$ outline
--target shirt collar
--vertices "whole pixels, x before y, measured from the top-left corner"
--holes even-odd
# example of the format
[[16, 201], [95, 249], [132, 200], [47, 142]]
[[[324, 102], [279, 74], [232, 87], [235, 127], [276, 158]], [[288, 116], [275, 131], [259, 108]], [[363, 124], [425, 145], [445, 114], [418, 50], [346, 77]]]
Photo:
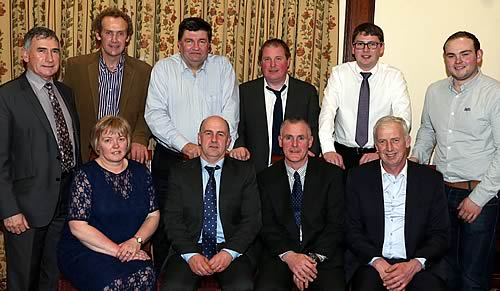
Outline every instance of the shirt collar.
[[308, 161], [306, 161], [304, 165], [297, 170], [293, 169], [292, 167], [288, 166], [286, 162], [283, 163], [285, 163], [285, 167], [287, 172], [287, 174], [289, 177], [293, 177], [295, 172], [297, 171], [302, 179], [306, 176], [305, 175], [307, 169]]
[[[287, 74], [284, 82], [281, 86], [280, 89], [284, 88], [283, 87], [283, 85], [286, 85], [286, 88], [289, 88], [289, 75]], [[268, 83], [265, 77], [263, 78], [264, 80], [264, 87], [265, 89], [268, 85], [271, 88]]]
[[375, 66], [369, 70], [367, 71], [360, 68], [356, 61], [354, 61], [355, 67], [355, 69], [361, 79], [362, 77], [360, 73], [363, 72], [371, 72], [373, 76], [374, 75], [378, 72], [379, 68], [379, 62], [377, 62]]
[[[407, 170], [408, 162], [406, 158], [405, 161], [405, 165], [399, 174], [395, 177], [396, 179], [401, 176], [403, 177], [407, 177]], [[386, 171], [382, 165], [382, 160], [380, 160], [380, 164], [381, 172], [382, 177], [387, 176], [393, 176], [393, 177], [395, 176], [391, 174]]]
[[116, 72], [120, 70], [123, 67], [125, 58], [124, 55], [124, 53], [121, 54], [120, 58], [115, 70], [113, 71], [109, 70], [109, 69], [105, 63], [101, 52], [99, 55], [99, 66], [101, 70], [103, 70], [105, 69], [111, 72]]
[[202, 158], [200, 157], [201, 164], [202, 170], [203, 170], [205, 166], [207, 166], [214, 167], [218, 165], [221, 169], [222, 169], [224, 161], [224, 158], [223, 158], [214, 164], [211, 164], [206, 161]]
[[[179, 56], [183, 70], [184, 71], [188, 70], [188, 71], [192, 72], [191, 67], [190, 69], [184, 60], [181, 54], [179, 52]], [[199, 70], [198, 68], [198, 70], [197, 73], [201, 71], [205, 71], [206, 69], [207, 63], [211, 62], [210, 61], [210, 58], [211, 54], [208, 54], [207, 58], [206, 59], [203, 63]]]
[[478, 72], [472, 79], [465, 82], [460, 88], [460, 92], [456, 92], [455, 88], [454, 87], [454, 80], [452, 76], [448, 77], [449, 85], [450, 90], [454, 92], [459, 93], [467, 90], [475, 85], [478, 81], [481, 78], [482, 74], [481, 70], [478, 68]]
[[29, 69], [27, 69], [26, 74], [26, 76], [29, 82], [38, 90], [42, 90], [46, 83], [51, 82], [49, 83], [53, 83], [53, 79], [47, 80], [44, 79]]

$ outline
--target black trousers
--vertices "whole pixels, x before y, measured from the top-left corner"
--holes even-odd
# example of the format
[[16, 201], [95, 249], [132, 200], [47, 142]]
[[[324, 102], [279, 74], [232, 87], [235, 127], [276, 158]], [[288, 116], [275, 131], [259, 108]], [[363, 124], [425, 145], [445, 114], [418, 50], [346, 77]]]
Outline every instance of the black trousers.
[[[163, 215], [164, 203], [166, 199], [168, 179], [168, 177], [170, 170], [174, 165], [183, 161], [184, 159], [182, 154], [174, 152], [166, 148], [159, 143], [157, 143], [152, 162], [152, 177], [159, 203], [161, 218]], [[162, 218], [160, 220], [159, 225], [151, 240], [153, 247], [153, 260], [155, 272], [158, 275], [167, 257], [170, 245], [165, 229], [165, 225]]]
[[[193, 291], [197, 290], [200, 280], [204, 277], [196, 275], [192, 272], [187, 262], [179, 255], [171, 255], [168, 259], [163, 269], [160, 278], [161, 286], [160, 291]], [[220, 273], [215, 273], [214, 275], [222, 290], [226, 291], [249, 291], [254, 290], [253, 280], [254, 270], [249, 258], [244, 254], [232, 261], [227, 269]]]
[[54, 291], [58, 290], [59, 270], [57, 264], [57, 258], [56, 251], [60, 236], [67, 214], [67, 201], [69, 193], [69, 187], [73, 177], [71, 173], [62, 177], [61, 186], [59, 193], [59, 200], [53, 218], [48, 225], [41, 227], [32, 227], [26, 231], [19, 235], [4, 231], [7, 263], [7, 290]]
[[373, 148], [356, 148], [348, 147], [342, 144], [335, 142], [335, 146], [336, 152], [342, 156], [345, 168], [347, 170], [351, 168], [359, 165], [359, 162], [362, 156], [366, 153], [375, 153], [377, 149]]
[[[278, 257], [274, 258], [266, 257], [260, 265], [255, 285], [255, 291], [290, 291], [293, 286], [295, 285], [293, 281], [293, 274], [288, 267], [289, 266]], [[320, 263], [317, 267], [318, 273], [317, 277], [309, 286], [308, 290], [341, 291], [346, 291], [344, 276], [344, 271], [342, 267], [335, 267], [331, 266], [327, 263]]]
[[[388, 291], [383, 285], [383, 282], [375, 268], [368, 265], [360, 267], [355, 273], [351, 281], [352, 291]], [[422, 270], [417, 273], [406, 287], [405, 290], [410, 291], [447, 291], [446, 286], [444, 281], [430, 271], [426, 270]]]

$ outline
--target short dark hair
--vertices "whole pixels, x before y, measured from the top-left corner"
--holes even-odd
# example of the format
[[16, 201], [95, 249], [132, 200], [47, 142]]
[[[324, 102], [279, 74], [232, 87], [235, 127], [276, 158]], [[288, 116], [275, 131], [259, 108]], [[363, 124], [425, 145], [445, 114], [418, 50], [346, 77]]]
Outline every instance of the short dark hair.
[[352, 37], [352, 42], [353, 44], [356, 38], [359, 34], [365, 35], [376, 36], [377, 36], [380, 42], [384, 44], [384, 35], [382, 29], [378, 26], [372, 23], [368, 23], [363, 23], [359, 25], [354, 29]]
[[281, 47], [284, 49], [285, 53], [286, 59], [289, 59], [291, 56], [290, 50], [287, 44], [282, 40], [277, 38], [273, 38], [266, 41], [264, 43], [261, 47], [258, 54], [258, 60], [260, 64], [262, 61], [263, 50], [267, 47]]
[[24, 37], [23, 46], [26, 50], [30, 50], [31, 45], [33, 37], [34, 38], [42, 38], [40, 39], [54, 38], [59, 44], [59, 39], [54, 31], [50, 29], [45, 27], [37, 26], [38, 27], [34, 27], [27, 32]]
[[[94, 34], [97, 33], [100, 35], [102, 30], [102, 22], [105, 17], [121, 18], [125, 20], [127, 23], [127, 36], [132, 36], [133, 32], [133, 26], [132, 21], [130, 16], [121, 10], [115, 7], [109, 7], [104, 10], [93, 20], [92, 25], [92, 31]], [[97, 44], [101, 44], [101, 40], [96, 39]]]
[[459, 31], [455, 33], [448, 37], [443, 46], [443, 52], [445, 52], [445, 48], [448, 42], [455, 39], [462, 38], [467, 38], [472, 40], [473, 42], [474, 48], [476, 52], [480, 50], [480, 43], [476, 36], [473, 34], [469, 32], [465, 31]]
[[201, 30], [206, 31], [208, 35], [208, 39], [209, 43], [211, 42], [212, 34], [212, 29], [210, 24], [201, 18], [197, 17], [188, 17], [190, 18], [186, 18], [179, 24], [178, 38], [179, 42], [181, 40], [186, 30], [191, 31], [197, 31]]

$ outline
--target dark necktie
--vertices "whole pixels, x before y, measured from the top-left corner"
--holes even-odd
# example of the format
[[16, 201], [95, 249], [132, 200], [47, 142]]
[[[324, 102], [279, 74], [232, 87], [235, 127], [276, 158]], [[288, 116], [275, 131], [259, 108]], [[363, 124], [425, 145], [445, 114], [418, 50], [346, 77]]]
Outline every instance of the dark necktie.
[[209, 179], [206, 186], [205, 190], [204, 201], [203, 220], [202, 237], [202, 251], [203, 255], [210, 259], [216, 254], [216, 245], [217, 223], [217, 212], [216, 189], [216, 183], [214, 175], [215, 170], [221, 169], [219, 166], [214, 167], [206, 166], [205, 167], [209, 175]]
[[53, 89], [53, 84], [49, 82], [44, 85], [47, 90], [50, 101], [54, 114], [55, 124], [56, 128], [57, 140], [61, 158], [61, 166], [63, 172], [68, 172], [73, 166], [73, 148], [65, 118], [59, 102], [57, 98]]
[[373, 73], [367, 72], [361, 72], [363, 79], [360, 89], [358, 105], [358, 110], [357, 119], [355, 140], [358, 145], [362, 147], [367, 143], [368, 139], [368, 131], [369, 111], [370, 95], [370, 91], [368, 79]]
[[297, 226], [301, 227], [301, 213], [302, 199], [303, 193], [302, 186], [299, 173], [295, 170], [294, 177], [294, 181], [291, 194], [291, 202], [294, 215], [295, 223], [296, 221]]
[[279, 145], [278, 141], [278, 137], [280, 133], [280, 127], [283, 120], [283, 108], [282, 104], [281, 93], [286, 89], [286, 85], [282, 85], [284, 86], [278, 91], [273, 89], [268, 86], [265, 87], [276, 95], [276, 100], [274, 105], [273, 114], [272, 138], [272, 154], [282, 155], [282, 151]]

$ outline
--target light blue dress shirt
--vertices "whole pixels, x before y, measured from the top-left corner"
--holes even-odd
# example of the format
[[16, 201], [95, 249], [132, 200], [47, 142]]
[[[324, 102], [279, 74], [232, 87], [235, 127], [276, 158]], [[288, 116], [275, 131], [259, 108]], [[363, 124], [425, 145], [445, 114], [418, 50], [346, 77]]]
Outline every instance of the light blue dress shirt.
[[[216, 186], [217, 212], [217, 231], [216, 240], [217, 244], [224, 243], [225, 241], [224, 233], [222, 223], [220, 218], [219, 203], [220, 180], [221, 176], [224, 159], [219, 160], [216, 164], [210, 164], [200, 157], [202, 172], [203, 196], [209, 179], [209, 175], [205, 167], [206, 166], [214, 167], [218, 165], [221, 169], [214, 171], [214, 177], [216, 181]], [[235, 251], [225, 248], [223, 250], [228, 252], [232, 256], [233, 260], [241, 255], [241, 254]], [[197, 253], [187, 253], [181, 255], [183, 259], [188, 263], [189, 259]], [[202, 230], [198, 242], [198, 243], [202, 244]]]

